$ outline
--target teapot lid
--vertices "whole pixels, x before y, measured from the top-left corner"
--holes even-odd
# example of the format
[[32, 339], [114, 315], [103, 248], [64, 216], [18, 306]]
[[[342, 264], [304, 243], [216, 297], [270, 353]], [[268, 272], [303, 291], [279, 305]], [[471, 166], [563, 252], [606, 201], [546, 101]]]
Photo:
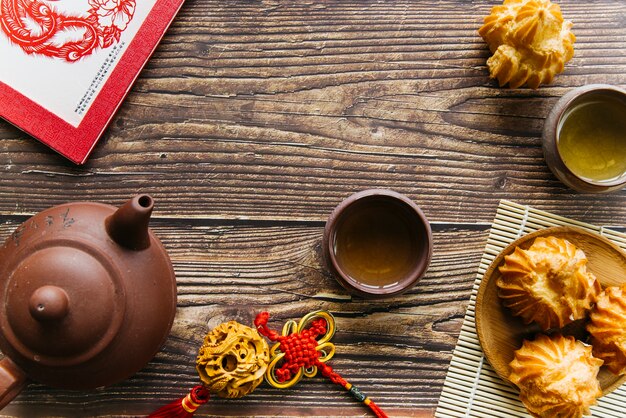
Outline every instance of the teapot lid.
[[115, 265], [104, 252], [100, 251], [88, 240], [75, 236], [70, 239], [56, 239], [43, 241], [13, 258], [5, 269], [8, 278], [1, 303], [4, 311], [0, 323], [4, 337], [10, 346], [24, 357], [39, 364], [51, 366], [69, 366], [85, 362], [105, 349], [119, 331], [124, 316], [125, 300], [123, 281]]

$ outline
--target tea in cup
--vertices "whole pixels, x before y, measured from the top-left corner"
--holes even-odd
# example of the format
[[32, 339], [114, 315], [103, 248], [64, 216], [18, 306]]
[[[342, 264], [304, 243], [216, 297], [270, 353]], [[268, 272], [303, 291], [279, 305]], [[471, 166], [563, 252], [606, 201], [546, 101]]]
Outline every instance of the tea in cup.
[[389, 190], [373, 189], [356, 193], [340, 203], [330, 215], [325, 227], [323, 245], [327, 264], [338, 280], [347, 290], [364, 297], [378, 297], [399, 294], [414, 286], [427, 269], [432, 255], [432, 233], [428, 221], [418, 206], [404, 195]]
[[559, 100], [546, 120], [543, 135], [543, 148], [546, 161], [553, 172], [564, 184], [576, 190], [584, 192], [607, 192], [620, 189], [626, 186], [626, 91], [618, 87], [607, 85], [588, 85], [570, 91]]

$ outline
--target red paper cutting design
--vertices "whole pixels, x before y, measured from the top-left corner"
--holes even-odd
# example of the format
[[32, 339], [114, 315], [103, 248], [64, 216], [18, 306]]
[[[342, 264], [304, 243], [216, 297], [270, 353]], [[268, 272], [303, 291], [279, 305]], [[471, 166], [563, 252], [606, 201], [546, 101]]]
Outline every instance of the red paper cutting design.
[[[7, 78], [0, 77], [0, 117], [10, 122], [77, 164], [84, 163], [132, 85], [182, 5], [183, 0], [90, 0], [7, 0], [0, 0], [0, 44], [4, 48], [8, 42], [13, 53], [41, 59], [22, 74], [25, 78], [20, 78], [19, 68], [14, 67], [10, 57], [3, 70], [17, 70], [18, 74], [14, 74]], [[89, 57], [104, 50], [109, 59], [107, 65], [108, 76], [102, 78], [101, 88], [78, 122], [67, 120], [77, 112], [72, 106], [82, 98], [78, 92], [65, 112], [55, 103], [47, 108], [39, 99], [52, 93], [48, 91], [31, 92], [19, 86], [26, 80], [27, 84], [33, 71], [45, 78], [43, 82], [51, 85], [51, 89], [63, 95], [64, 84], [74, 83], [73, 72], [93, 74], [91, 80], [95, 80], [97, 70], [104, 68]], [[46, 65], [69, 64], [68, 72], [52, 78], [39, 70], [41, 60]], [[0, 59], [0, 68], [8, 58], [3, 55]], [[26, 66], [32, 63], [15, 63]], [[111, 57], [117, 57], [113, 63]]]
[[36, 54], [63, 59], [69, 62], [74, 62], [94, 52], [95, 48], [107, 48], [119, 41], [120, 36], [132, 19], [135, 12], [135, 0], [89, 0], [89, 8], [87, 16], [73, 16], [57, 11], [47, 3], [39, 0], [0, 0], [0, 27], [13, 43], [17, 45], [28, 54]]

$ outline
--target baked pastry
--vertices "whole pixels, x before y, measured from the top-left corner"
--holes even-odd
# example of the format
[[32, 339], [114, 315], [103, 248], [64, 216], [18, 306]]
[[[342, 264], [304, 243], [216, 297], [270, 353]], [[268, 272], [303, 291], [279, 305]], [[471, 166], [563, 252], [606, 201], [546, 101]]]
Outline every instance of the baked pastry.
[[521, 317], [524, 323], [528, 324], [534, 321], [544, 330], [556, 327], [562, 327], [576, 320], [585, 318], [601, 290], [600, 282], [586, 269], [587, 259], [583, 251], [565, 239], [550, 236], [537, 238], [527, 251], [517, 247], [512, 254], [505, 256], [505, 263], [499, 267], [502, 276], [497, 280], [498, 294], [504, 305], [511, 309], [513, 315]]
[[606, 367], [613, 373], [618, 375], [626, 374], [626, 284], [619, 287], [608, 287], [599, 295], [598, 300], [595, 306], [591, 311], [591, 320], [587, 327], [587, 329], [591, 335], [591, 343], [593, 347], [593, 352], [595, 356], [603, 360]]
[[510, 88], [516, 88], [526, 84], [535, 90], [542, 84], [549, 84], [555, 75], [563, 71], [565, 63], [573, 57], [575, 37], [571, 30], [572, 22], [564, 21], [559, 6], [549, 0], [505, 0], [503, 4], [492, 8], [491, 14], [484, 19], [484, 25], [477, 31], [487, 43], [493, 55], [487, 61], [491, 78], [497, 78], [501, 87], [508, 83]]
[[521, 401], [533, 417], [545, 418], [577, 418], [589, 413], [589, 406], [595, 404], [598, 397], [603, 395], [597, 375], [603, 361], [592, 356], [592, 348], [571, 337], [565, 337], [558, 334], [551, 336], [541, 334], [533, 341], [524, 341], [523, 346], [514, 353], [515, 359], [510, 363], [511, 371], [508, 379], [519, 388]]

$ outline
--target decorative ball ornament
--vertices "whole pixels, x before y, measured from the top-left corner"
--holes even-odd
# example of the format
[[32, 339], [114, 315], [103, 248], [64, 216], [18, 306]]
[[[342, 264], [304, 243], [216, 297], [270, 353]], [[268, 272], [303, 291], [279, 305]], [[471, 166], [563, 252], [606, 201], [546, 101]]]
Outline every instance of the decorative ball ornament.
[[262, 382], [269, 363], [269, 351], [267, 342], [262, 338], [256, 330], [233, 321], [221, 324], [207, 334], [197, 356], [196, 367], [202, 382], [208, 391], [224, 398], [238, 398], [249, 394]]
[[543, 84], [551, 83], [555, 75], [562, 72], [565, 64], [573, 57], [575, 37], [571, 30], [572, 22], [564, 20], [559, 6], [549, 0], [505, 0], [503, 4], [492, 8], [491, 14], [484, 19], [484, 25], [477, 31], [487, 43], [493, 55], [487, 60], [491, 78], [496, 78], [501, 86], [508, 84], [510, 88], [516, 88], [525, 84], [534, 89]]

